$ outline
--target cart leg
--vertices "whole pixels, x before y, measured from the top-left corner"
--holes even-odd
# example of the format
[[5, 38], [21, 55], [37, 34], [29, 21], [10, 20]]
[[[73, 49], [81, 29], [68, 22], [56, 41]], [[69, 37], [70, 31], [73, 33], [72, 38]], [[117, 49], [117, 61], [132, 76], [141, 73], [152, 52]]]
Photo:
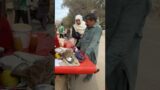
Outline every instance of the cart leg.
[[68, 90], [66, 89], [67, 87], [66, 81], [67, 81], [66, 75], [56, 75], [55, 82], [55, 90]]
[[66, 82], [67, 90], [71, 90], [71, 75], [67, 75], [66, 78]]

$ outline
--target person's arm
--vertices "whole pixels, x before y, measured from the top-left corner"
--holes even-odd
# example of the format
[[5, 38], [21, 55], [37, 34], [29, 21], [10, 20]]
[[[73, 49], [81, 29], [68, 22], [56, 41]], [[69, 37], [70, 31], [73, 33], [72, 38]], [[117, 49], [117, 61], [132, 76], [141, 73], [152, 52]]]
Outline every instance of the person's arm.
[[96, 46], [96, 44], [97, 46], [100, 40], [100, 38], [102, 34], [102, 29], [98, 27], [94, 28], [96, 29], [95, 34], [94, 34], [91, 42], [89, 46], [85, 52], [87, 53], [85, 54], [90, 54], [90, 53]]

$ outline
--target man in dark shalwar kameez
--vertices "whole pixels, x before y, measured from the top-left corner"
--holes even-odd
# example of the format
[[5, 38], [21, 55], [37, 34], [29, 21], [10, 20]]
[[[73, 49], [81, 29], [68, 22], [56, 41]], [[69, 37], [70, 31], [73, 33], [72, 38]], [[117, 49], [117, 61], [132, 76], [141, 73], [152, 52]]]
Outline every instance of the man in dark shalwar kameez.
[[135, 90], [135, 86], [137, 75], [138, 60], [140, 43], [142, 36], [142, 29], [144, 25], [147, 14], [148, 15], [150, 7], [150, 3], [149, 0], [108, 0], [108, 6], [107, 4], [109, 10], [108, 11], [107, 20], [108, 24], [107, 35], [107, 67], [106, 71], [107, 69], [106, 75], [107, 73], [107, 84], [108, 90]]

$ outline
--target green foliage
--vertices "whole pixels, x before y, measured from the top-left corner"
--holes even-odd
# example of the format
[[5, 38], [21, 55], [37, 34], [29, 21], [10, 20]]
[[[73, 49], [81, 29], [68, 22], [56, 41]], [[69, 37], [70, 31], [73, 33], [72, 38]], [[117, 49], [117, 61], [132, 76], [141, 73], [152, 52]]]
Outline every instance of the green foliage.
[[62, 9], [63, 7], [67, 7], [69, 8], [69, 12], [68, 16], [63, 19], [63, 22], [66, 27], [71, 27], [74, 22], [74, 19], [75, 15], [80, 14], [83, 16], [84, 16], [91, 12], [92, 11], [96, 11], [96, 13], [99, 18], [101, 26], [104, 26], [105, 22], [105, 0], [63, 0], [63, 2]]

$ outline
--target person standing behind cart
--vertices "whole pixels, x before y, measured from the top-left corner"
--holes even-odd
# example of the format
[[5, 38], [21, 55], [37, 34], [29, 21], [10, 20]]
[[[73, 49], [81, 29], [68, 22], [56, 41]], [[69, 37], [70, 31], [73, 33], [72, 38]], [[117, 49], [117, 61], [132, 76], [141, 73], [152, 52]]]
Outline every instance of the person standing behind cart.
[[30, 0], [30, 4], [29, 2], [30, 8], [30, 13], [31, 19], [37, 19], [36, 14], [37, 14], [38, 2], [40, 0]]
[[49, 8], [50, 4], [49, 5], [49, 0], [39, 0], [38, 4], [37, 13], [37, 18], [40, 22], [43, 29], [46, 30], [47, 23], [48, 23], [47, 19], [48, 19]]
[[62, 38], [64, 37], [64, 33], [65, 29], [63, 25], [63, 23], [61, 23], [61, 24], [58, 29], [58, 31], [61, 39]]
[[84, 21], [83, 22], [83, 17], [80, 15], [76, 15], [75, 18], [75, 23], [72, 27], [72, 36], [76, 41], [76, 45], [79, 41], [79, 40], [83, 35], [85, 31], [86, 27], [86, 25]]
[[[97, 20], [97, 16], [95, 14], [91, 13], [87, 15], [86, 15], [85, 19], [87, 27], [85, 30], [83, 37], [80, 39], [76, 46], [83, 52], [85, 52], [85, 54], [89, 56], [90, 60], [95, 64], [97, 64], [98, 49], [99, 45], [100, 38], [102, 34], [102, 29], [98, 26], [100, 25], [96, 24]], [[92, 74], [88, 75], [84, 78], [83, 82], [84, 81], [89, 81], [91, 79], [92, 75]]]
[[28, 24], [29, 23], [28, 18], [28, 1], [26, 0], [15, 0], [13, 1], [15, 12], [15, 21], [13, 22], [18, 23], [19, 23], [21, 18], [22, 18], [23, 22], [26, 24]]

